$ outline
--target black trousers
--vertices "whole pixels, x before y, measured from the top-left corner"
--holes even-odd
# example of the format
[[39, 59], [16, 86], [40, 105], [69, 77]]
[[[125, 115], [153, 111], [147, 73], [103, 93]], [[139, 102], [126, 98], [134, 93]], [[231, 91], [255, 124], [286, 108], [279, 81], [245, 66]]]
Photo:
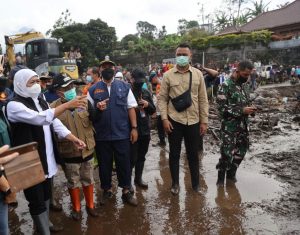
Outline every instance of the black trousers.
[[158, 134], [160, 142], [164, 142], [165, 140], [165, 132], [163, 126], [162, 119], [161, 121], [161, 116], [159, 116], [161, 115], [157, 116], [157, 126]]
[[148, 151], [150, 140], [150, 135], [147, 135], [143, 136], [139, 136], [137, 142], [133, 144], [131, 144], [131, 169], [135, 168], [135, 176], [136, 178], [140, 178], [142, 176], [144, 165], [144, 163], [146, 159], [146, 155]]
[[112, 187], [111, 181], [112, 177], [113, 160], [115, 160], [118, 182], [118, 186], [122, 188], [130, 188], [131, 184], [131, 180], [130, 157], [130, 143], [129, 139], [124, 140], [108, 141], [96, 141], [96, 153], [99, 164], [99, 173], [101, 184], [101, 188], [106, 191]]
[[172, 180], [172, 186], [179, 185], [179, 162], [180, 158], [181, 148], [182, 139], [184, 139], [185, 147], [186, 149], [188, 162], [190, 170], [192, 185], [193, 188], [199, 186], [199, 159], [198, 155], [199, 135], [200, 128], [198, 123], [191, 125], [184, 125], [173, 120], [169, 119], [173, 127], [172, 132], [168, 135], [170, 152], [169, 155], [169, 164]]
[[46, 201], [50, 199], [51, 190], [51, 180], [52, 179], [48, 178], [46, 180], [41, 183], [40, 183], [29, 188], [24, 190], [24, 194], [26, 199], [29, 203], [29, 211], [31, 215], [38, 215], [46, 211], [47, 210], [45, 202]]

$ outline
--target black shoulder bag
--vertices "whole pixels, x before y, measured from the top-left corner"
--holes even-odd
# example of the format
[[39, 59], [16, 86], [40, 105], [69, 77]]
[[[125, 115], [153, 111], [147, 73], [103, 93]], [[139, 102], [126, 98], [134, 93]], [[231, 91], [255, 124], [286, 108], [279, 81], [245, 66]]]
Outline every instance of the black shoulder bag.
[[171, 101], [173, 105], [177, 112], [181, 112], [185, 110], [191, 106], [192, 102], [191, 94], [192, 78], [192, 73], [193, 72], [189, 71], [190, 75], [189, 89], [180, 95], [176, 97], [171, 99]]

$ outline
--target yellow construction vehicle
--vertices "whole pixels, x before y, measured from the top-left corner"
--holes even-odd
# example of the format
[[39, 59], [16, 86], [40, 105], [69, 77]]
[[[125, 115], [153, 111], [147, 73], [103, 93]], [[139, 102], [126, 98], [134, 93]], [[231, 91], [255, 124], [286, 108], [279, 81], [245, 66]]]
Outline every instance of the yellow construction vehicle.
[[64, 58], [60, 58], [59, 52], [59, 48], [57, 39], [49, 38], [45, 38], [42, 33], [38, 32], [31, 31], [26, 33], [13, 35], [9, 36], [5, 36], [6, 49], [6, 53], [11, 67], [15, 66], [14, 44], [21, 44], [25, 43], [26, 65], [27, 67], [36, 71], [40, 75], [45, 72], [61, 73], [65, 73], [74, 79], [78, 79], [78, 69], [76, 64], [76, 60], [68, 59]]

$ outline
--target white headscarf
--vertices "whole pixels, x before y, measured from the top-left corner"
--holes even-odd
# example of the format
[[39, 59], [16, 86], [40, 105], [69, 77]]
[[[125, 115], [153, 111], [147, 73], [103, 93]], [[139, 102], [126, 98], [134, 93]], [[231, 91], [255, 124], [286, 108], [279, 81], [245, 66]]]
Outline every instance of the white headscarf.
[[31, 97], [27, 86], [26, 85], [29, 80], [34, 76], [39, 76], [35, 72], [29, 69], [21, 69], [15, 74], [14, 79], [14, 92], [19, 95], [26, 98]]

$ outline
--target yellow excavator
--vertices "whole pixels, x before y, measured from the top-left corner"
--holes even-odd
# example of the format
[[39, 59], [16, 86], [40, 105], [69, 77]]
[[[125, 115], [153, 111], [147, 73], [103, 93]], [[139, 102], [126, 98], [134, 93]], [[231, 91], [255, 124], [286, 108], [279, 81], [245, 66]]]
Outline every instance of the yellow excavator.
[[9, 36], [5, 36], [6, 52], [10, 66], [12, 67], [15, 65], [15, 61], [14, 44], [25, 44], [26, 66], [31, 69], [35, 70], [39, 75], [46, 72], [51, 72], [56, 74], [61, 73], [65, 73], [74, 79], [78, 79], [78, 69], [76, 64], [76, 60], [72, 59], [64, 58], [60, 58], [59, 51], [58, 40], [51, 38], [45, 38], [43, 34], [39, 32], [32, 31], [25, 33], [21, 34], [17, 34]]

